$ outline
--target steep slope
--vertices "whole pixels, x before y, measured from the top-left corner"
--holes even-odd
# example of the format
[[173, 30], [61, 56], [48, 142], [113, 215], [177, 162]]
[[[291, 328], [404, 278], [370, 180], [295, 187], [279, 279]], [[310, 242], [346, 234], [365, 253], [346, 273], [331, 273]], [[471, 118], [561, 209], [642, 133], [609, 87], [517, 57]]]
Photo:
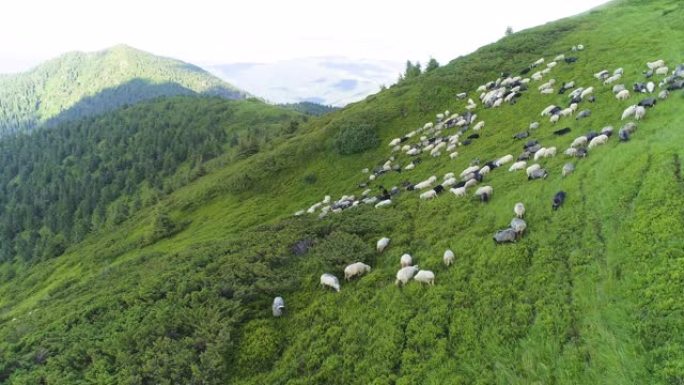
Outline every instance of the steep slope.
[[72, 52], [49, 61], [25, 73], [0, 77], [0, 134], [30, 130], [45, 122], [54, 124], [80, 117], [90, 116], [144, 100], [165, 96], [203, 94], [233, 99], [244, 98], [246, 94], [196, 66], [172, 59], [160, 57], [123, 45], [119, 45], [102, 51], [92, 53]]
[[[644, 95], [617, 102], [611, 90], [591, 74], [623, 67], [625, 84], [643, 80], [644, 63], [663, 58], [671, 68], [684, 61], [678, 43], [684, 36], [684, 7], [677, 1], [619, 1], [583, 15], [521, 32], [442, 67], [300, 127], [297, 135], [241, 161], [224, 165], [219, 158], [207, 174], [122, 223], [93, 235], [58, 258], [29, 266], [3, 263], [0, 291], [0, 379], [10, 383], [107, 383], [380, 384], [681, 383], [684, 379], [683, 265], [682, 234], [684, 220], [681, 172], [684, 94], [679, 89], [648, 112], [629, 142], [621, 143], [614, 137], [581, 160], [560, 155], [575, 137], [608, 125], [621, 128], [620, 113]], [[560, 64], [544, 77], [595, 88], [596, 103], [580, 102], [580, 108], [593, 110], [587, 119], [565, 118], [555, 126], [538, 114], [549, 104], [568, 105], [568, 95], [541, 95], [535, 80], [514, 105], [474, 110], [487, 124], [470, 146], [460, 146], [458, 158], [426, 156], [414, 170], [384, 174], [371, 187], [391, 186], [464, 170], [473, 159], [489, 160], [522, 151], [521, 143], [510, 138], [538, 119], [542, 123], [531, 137], [559, 149], [559, 155], [539, 161], [550, 172], [546, 180], [528, 181], [524, 174], [495, 168], [483, 181], [495, 188], [489, 204], [445, 193], [430, 201], [419, 200], [417, 192], [401, 192], [390, 207], [376, 209], [367, 204], [333, 215], [292, 217], [293, 212], [321, 201], [324, 195], [360, 194], [368, 177], [360, 169], [383, 164], [391, 154], [387, 142], [419, 127], [445, 109], [463, 114], [466, 102], [453, 97], [464, 90], [476, 101], [476, 87], [506, 71], [517, 72], [542, 56], [548, 61], [561, 52], [579, 57], [575, 64]], [[353, 155], [341, 156], [333, 149], [350, 125], [376, 127], [381, 145]], [[436, 286], [422, 287], [414, 281], [400, 289], [393, 284], [400, 255], [409, 252], [421, 267], [436, 272]], [[508, 226], [517, 201], [526, 203], [528, 231], [516, 244], [495, 246], [491, 239], [494, 231]], [[326, 271], [341, 277], [344, 266], [359, 259], [374, 267], [368, 275], [343, 283], [339, 293], [320, 287], [319, 276]], [[283, 295], [287, 305], [284, 317], [272, 318], [270, 304], [275, 295]], [[160, 222], [175, 228], [146, 244], [140, 241], [156, 230]], [[561, 189], [569, 196], [559, 211], [551, 210], [551, 197]], [[446, 269], [440, 258], [447, 247], [456, 252], [456, 265]], [[393, 239], [383, 254], [375, 253], [375, 241], [383, 235]], [[560, 168], [569, 160], [576, 162], [576, 173], [562, 179]], [[397, 152], [395, 163], [405, 166], [412, 158]], [[553, 130], [570, 126], [571, 135], [555, 136]], [[160, 208], [168, 214], [165, 221], [152, 220]], [[581, 42], [585, 50], [573, 54], [568, 48]]]

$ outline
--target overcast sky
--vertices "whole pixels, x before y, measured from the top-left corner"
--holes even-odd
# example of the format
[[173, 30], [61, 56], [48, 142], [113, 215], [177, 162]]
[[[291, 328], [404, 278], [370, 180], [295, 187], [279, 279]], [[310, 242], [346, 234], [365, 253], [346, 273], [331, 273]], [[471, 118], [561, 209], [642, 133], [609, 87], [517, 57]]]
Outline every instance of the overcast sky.
[[502, 37], [508, 24], [516, 31], [585, 11], [600, 4], [606, 0], [499, 0], [454, 1], [432, 0], [348, 0], [342, 1], [308, 0], [175, 1], [119, 0], [115, 1], [83, 0], [8, 0], [2, 3], [2, 19], [0, 26], [0, 73], [23, 71], [45, 60], [73, 50], [94, 51], [122, 43], [159, 55], [168, 56], [201, 65], [242, 62], [267, 62], [313, 56], [337, 56], [404, 61], [408, 59], [426, 62], [431, 56], [443, 63]]

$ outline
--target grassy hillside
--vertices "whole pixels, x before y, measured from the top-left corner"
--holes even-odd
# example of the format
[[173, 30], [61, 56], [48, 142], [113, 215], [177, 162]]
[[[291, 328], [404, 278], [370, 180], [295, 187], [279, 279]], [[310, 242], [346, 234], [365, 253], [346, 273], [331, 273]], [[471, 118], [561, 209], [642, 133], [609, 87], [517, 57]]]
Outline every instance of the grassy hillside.
[[25, 73], [0, 77], [0, 134], [27, 131], [47, 122], [53, 124], [97, 114], [141, 101], [166, 96], [203, 94], [233, 99], [245, 97], [245, 93], [224, 82], [198, 67], [177, 60], [160, 57], [123, 45], [119, 45], [106, 50], [92, 53], [71, 52], [49, 61]]
[[[577, 384], [675, 384], [684, 382], [684, 311], [683, 185], [681, 175], [684, 95], [680, 89], [649, 111], [630, 141], [622, 144], [614, 137], [576, 162], [576, 173], [562, 179], [559, 169], [569, 160], [559, 153], [577, 136], [610, 125], [619, 128], [622, 109], [641, 100], [639, 94], [621, 102], [591, 74], [623, 66], [625, 85], [642, 80], [646, 62], [663, 58], [671, 68], [684, 61], [678, 42], [684, 38], [684, 8], [678, 1], [620, 1], [582, 15], [521, 32], [344, 109], [309, 121], [292, 137], [231, 165], [216, 160], [210, 172], [114, 227], [93, 234], [60, 257], [29, 266], [16, 263], [2, 265], [3, 282], [0, 288], [0, 380], [10, 383], [64, 383], [401, 384]], [[498, 168], [484, 178], [495, 190], [488, 204], [446, 193], [431, 201], [420, 201], [416, 192], [401, 192], [390, 208], [376, 209], [365, 205], [320, 219], [315, 214], [292, 218], [292, 213], [321, 200], [326, 195], [361, 194], [357, 184], [368, 179], [361, 169], [383, 164], [390, 154], [388, 142], [430, 121], [440, 111], [462, 112], [466, 103], [453, 95], [466, 90], [474, 100], [476, 87], [508, 70], [515, 73], [542, 56], [549, 61], [560, 52], [580, 58], [574, 65], [560, 64], [545, 77], [595, 87], [596, 102], [579, 104], [593, 111], [588, 119], [566, 118], [554, 126], [538, 115], [549, 103], [567, 105], [567, 95], [540, 95], [533, 81], [517, 104], [475, 111], [486, 125], [472, 145], [460, 147], [458, 159], [425, 156], [415, 170], [383, 175], [374, 185], [390, 186], [465, 169], [473, 158], [491, 160], [523, 149], [510, 137], [538, 119], [542, 124], [532, 137], [559, 150], [558, 156], [540, 161], [551, 173], [546, 180], [527, 181], [525, 175]], [[358, 154], [340, 156], [333, 148], [339, 130], [361, 122], [376, 129], [381, 145]], [[415, 281], [400, 289], [393, 284], [400, 254], [409, 252], [420, 267], [436, 272], [436, 286], [423, 288]], [[507, 227], [518, 200], [527, 206], [528, 233], [515, 244], [495, 246], [490, 238], [496, 230]], [[326, 271], [341, 277], [344, 266], [359, 259], [373, 266], [371, 274], [343, 283], [339, 294], [319, 286], [319, 276]], [[155, 229], [155, 213], [163, 207], [170, 222], [183, 225], [148, 244], [139, 242]], [[288, 307], [283, 318], [272, 318], [270, 304], [275, 294], [284, 296]], [[562, 188], [569, 196], [561, 210], [551, 210], [551, 197]], [[447, 269], [440, 260], [446, 247], [455, 251], [456, 264]], [[388, 235], [392, 240], [384, 254], [374, 252], [377, 238]], [[558, 138], [551, 131], [569, 125], [572, 133]], [[569, 47], [582, 43], [586, 50], [571, 54]], [[397, 162], [405, 166], [410, 158], [399, 154]]]

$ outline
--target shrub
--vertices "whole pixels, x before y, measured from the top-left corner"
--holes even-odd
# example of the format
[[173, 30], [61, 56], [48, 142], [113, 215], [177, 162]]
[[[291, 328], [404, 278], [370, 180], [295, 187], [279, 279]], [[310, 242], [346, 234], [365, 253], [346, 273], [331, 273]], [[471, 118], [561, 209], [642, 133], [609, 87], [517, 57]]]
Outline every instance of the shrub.
[[360, 153], [369, 149], [377, 147], [379, 144], [379, 139], [374, 127], [365, 123], [350, 123], [342, 126], [339, 130], [333, 141], [333, 145], [336, 151], [342, 155], [346, 155]]

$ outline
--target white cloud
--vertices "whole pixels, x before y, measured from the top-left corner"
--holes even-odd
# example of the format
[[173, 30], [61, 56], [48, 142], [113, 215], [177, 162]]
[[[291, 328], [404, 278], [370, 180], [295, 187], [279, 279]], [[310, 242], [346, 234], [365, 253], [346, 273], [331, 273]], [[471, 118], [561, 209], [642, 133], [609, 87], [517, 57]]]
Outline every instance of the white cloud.
[[335, 3], [317, 0], [276, 1], [272, 0], [224, 1], [197, 0], [189, 1], [160, 1], [118, 0], [114, 2], [75, 0], [10, 0], [9, 4], [3, 4], [3, 21], [0, 25], [0, 72], [16, 71], [71, 50], [92, 51], [123, 43], [157, 54], [174, 57], [194, 63], [267, 62], [301, 57], [336, 55], [349, 57], [394, 60], [426, 60], [431, 56], [444, 63], [501, 37], [507, 25], [519, 30], [584, 11], [603, 2], [599, 0], [547, 0], [542, 3], [530, 0], [506, 1], [477, 1], [473, 2], [426, 0], [408, 2], [353, 0]]

